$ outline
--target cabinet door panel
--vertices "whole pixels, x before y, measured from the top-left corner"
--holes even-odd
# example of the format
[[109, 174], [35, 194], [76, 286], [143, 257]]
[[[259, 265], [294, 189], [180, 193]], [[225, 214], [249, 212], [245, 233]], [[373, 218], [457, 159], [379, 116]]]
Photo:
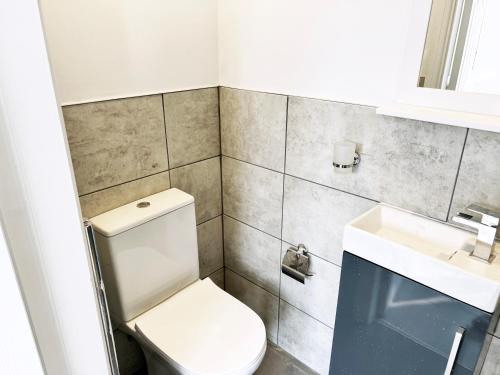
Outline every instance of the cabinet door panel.
[[461, 328], [465, 329], [452, 373], [458, 375], [472, 374], [476, 364], [486, 333], [491, 316], [487, 313], [351, 254], [344, 251], [338, 305], [335, 326], [330, 373], [335, 375], [350, 374], [354, 375], [373, 374], [443, 375], [456, 332]]

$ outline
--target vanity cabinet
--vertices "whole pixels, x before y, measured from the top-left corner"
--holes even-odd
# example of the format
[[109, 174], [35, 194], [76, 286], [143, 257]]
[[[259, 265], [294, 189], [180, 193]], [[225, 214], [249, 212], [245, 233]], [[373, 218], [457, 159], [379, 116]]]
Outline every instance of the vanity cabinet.
[[330, 375], [444, 375], [447, 367], [452, 368], [451, 374], [459, 375], [473, 374], [480, 356], [492, 315], [352, 254], [344, 251], [330, 369]]

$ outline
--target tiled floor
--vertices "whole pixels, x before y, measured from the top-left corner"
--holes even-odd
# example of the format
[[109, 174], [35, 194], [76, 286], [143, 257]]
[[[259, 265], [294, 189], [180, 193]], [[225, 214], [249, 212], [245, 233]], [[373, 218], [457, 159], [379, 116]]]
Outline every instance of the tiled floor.
[[[282, 349], [268, 342], [267, 350], [263, 361], [259, 369], [255, 373], [254, 375], [317, 375], [317, 373], [309, 368]], [[146, 375], [148, 374], [147, 369], [144, 367], [139, 370], [131, 370], [130, 367], [125, 367], [126, 363], [121, 363], [122, 367], [120, 368], [121, 374]]]
[[300, 362], [285, 351], [274, 345], [268, 343], [267, 351], [263, 361], [260, 367], [254, 375], [307, 375], [318, 374]]

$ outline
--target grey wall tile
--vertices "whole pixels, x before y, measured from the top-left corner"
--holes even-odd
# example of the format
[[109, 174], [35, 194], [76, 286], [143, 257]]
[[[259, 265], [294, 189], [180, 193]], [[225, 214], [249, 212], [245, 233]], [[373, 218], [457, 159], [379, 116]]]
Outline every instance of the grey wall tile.
[[[305, 279], [305, 285], [282, 273], [281, 272], [280, 298], [315, 318], [333, 329], [335, 320], [341, 268], [320, 258], [310, 254], [310, 270], [314, 275]], [[290, 244], [283, 242], [282, 247], [282, 260]]]
[[221, 127], [222, 137], [222, 154], [275, 170], [283, 172], [284, 168], [285, 143], [286, 131], [286, 118], [287, 96], [224, 88], [220, 88]]
[[200, 272], [200, 278], [203, 278], [222, 268], [224, 264], [223, 253], [222, 216], [213, 219], [199, 225], [197, 227], [198, 248]]
[[472, 203], [479, 203], [486, 206], [500, 211], [500, 162], [500, 134], [477, 130], [470, 130], [467, 139], [461, 164], [449, 218], [468, 205]]
[[289, 304], [281, 300], [280, 305], [278, 345], [314, 370], [322, 374], [328, 374], [333, 336], [333, 330], [329, 327], [314, 319], [308, 315]]
[[170, 188], [169, 172], [163, 172], [161, 173], [146, 177], [116, 186], [85, 195], [80, 197], [81, 210], [83, 216], [89, 218], [142, 198]]
[[482, 370], [480, 374], [483, 375], [496, 375], [500, 374], [500, 339], [492, 336], [492, 339], [487, 356], [486, 357]]
[[208, 276], [212, 281], [222, 289], [225, 289], [225, 270], [226, 269], [222, 268]]
[[211, 159], [206, 160], [170, 170], [171, 186], [186, 192], [194, 196], [195, 200], [197, 223], [203, 222], [218, 216], [222, 213], [221, 190], [221, 181], [220, 158], [216, 157]]
[[207, 89], [194, 90], [165, 94], [163, 96], [164, 100], [165, 120], [166, 127], [170, 168], [172, 168], [220, 155], [219, 115], [218, 88], [209, 88]]
[[283, 174], [225, 157], [223, 157], [222, 161], [224, 213], [257, 228], [277, 237], [280, 237], [281, 233], [282, 200], [283, 192]]
[[235, 271], [244, 276], [248, 279], [272, 293], [278, 295], [279, 290], [281, 241], [275, 238], [228, 217], [224, 215], [224, 258], [225, 266]]
[[[369, 198], [389, 203], [440, 219], [445, 220], [448, 210], [466, 132], [464, 128], [433, 124], [376, 115], [374, 108], [370, 107], [294, 97], [289, 98], [286, 172], [290, 174]], [[342, 140], [350, 140], [360, 145], [361, 163], [352, 174], [335, 174], [332, 166], [334, 142]]]
[[289, 176], [285, 176], [285, 191], [283, 213], [283, 240], [293, 244], [304, 243], [311, 252], [338, 265], [341, 265], [343, 232], [345, 224], [376, 205], [376, 202], [359, 197], [313, 183]]
[[226, 282], [226, 291], [247, 305], [259, 315], [265, 324], [268, 339], [274, 343], [277, 341], [278, 321], [278, 297], [275, 296], [233, 272], [227, 269], [226, 270], [225, 278]]
[[167, 170], [168, 166], [161, 95], [156, 95], [69, 106], [63, 108], [63, 112], [79, 195], [86, 194], [159, 172]]

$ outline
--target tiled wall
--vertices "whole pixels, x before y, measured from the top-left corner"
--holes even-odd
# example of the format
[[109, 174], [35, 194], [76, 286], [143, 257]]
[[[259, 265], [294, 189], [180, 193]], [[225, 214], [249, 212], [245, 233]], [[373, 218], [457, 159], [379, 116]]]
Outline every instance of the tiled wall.
[[222, 217], [218, 88], [204, 89], [67, 106], [63, 108], [65, 123], [83, 216], [91, 217], [138, 199], [172, 187], [176, 187], [191, 194], [195, 197], [198, 232], [201, 277], [205, 277], [223, 268], [222, 247]]
[[[84, 104], [63, 107], [65, 123], [83, 216], [91, 217], [130, 202], [172, 187], [176, 187], [193, 195], [195, 199], [199, 252], [200, 274], [202, 278], [209, 276], [222, 287], [224, 282], [223, 253], [220, 142], [218, 88], [205, 89]], [[131, 373], [144, 364], [140, 360], [142, 355], [137, 346], [117, 331], [117, 349], [123, 374]]]
[[[89, 217], [170, 187], [177, 187], [195, 196], [201, 277], [209, 275], [229, 292], [260, 314], [266, 325], [268, 338], [320, 373], [327, 373], [334, 325], [342, 252], [341, 242], [344, 224], [381, 201], [422, 213], [440, 220], [447, 220], [453, 212], [472, 202], [478, 202], [500, 208], [500, 134], [379, 116], [370, 107], [224, 88], [213, 88], [69, 106], [63, 110], [83, 214]], [[280, 273], [280, 262], [288, 246], [303, 242], [311, 250], [313, 276], [303, 285]], [[344, 138], [360, 144], [362, 162], [351, 176], [333, 173], [333, 143]], [[122, 359], [123, 366], [131, 371], [142, 365], [137, 347], [125, 337], [118, 337], [119, 347], [128, 352]], [[494, 338], [484, 373], [492, 375], [500, 362], [500, 339]]]
[[[500, 164], [496, 162], [500, 155], [500, 134], [380, 116], [371, 107], [232, 89], [220, 88], [220, 99], [224, 225], [224, 246], [226, 290], [253, 308], [265, 320], [268, 338], [320, 373], [328, 373], [341, 263], [343, 225], [381, 201], [447, 221], [455, 211], [472, 202], [478, 202], [500, 208]], [[280, 273], [280, 261], [289, 244], [305, 243], [312, 255], [312, 277], [303, 285]], [[332, 167], [334, 142], [347, 139], [360, 145], [361, 163], [351, 175], [335, 174]]]

